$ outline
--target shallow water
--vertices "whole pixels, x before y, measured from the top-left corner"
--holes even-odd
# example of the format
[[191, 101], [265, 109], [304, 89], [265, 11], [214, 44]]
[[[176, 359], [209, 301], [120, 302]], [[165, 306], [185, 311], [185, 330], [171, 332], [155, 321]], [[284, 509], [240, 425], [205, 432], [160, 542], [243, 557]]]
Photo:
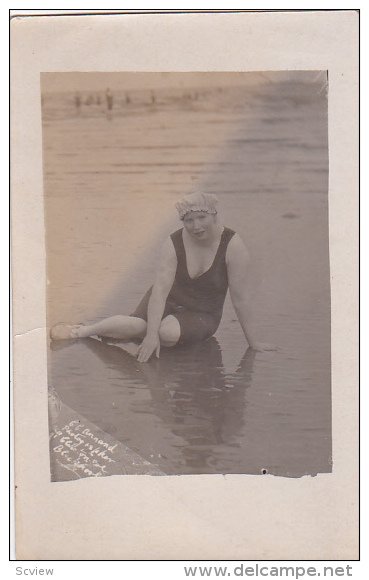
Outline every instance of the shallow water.
[[48, 272], [48, 324], [60, 321], [86, 321], [132, 311], [154, 277], [159, 247], [166, 235], [179, 227], [172, 208], [177, 198], [196, 186], [218, 195], [222, 221], [243, 236], [251, 255], [249, 291], [253, 297], [253, 312], [260, 340], [277, 344], [281, 349], [275, 353], [245, 353], [247, 346], [228, 297], [217, 337], [197, 347], [163, 350], [160, 360], [142, 366], [119, 349], [90, 339], [74, 343], [54, 344], [49, 353], [49, 381], [65, 403], [169, 474], [214, 473], [269, 473], [290, 476], [331, 472], [330, 314], [328, 232], [328, 200], [327, 102], [320, 85], [303, 83], [303, 75], [296, 82], [266, 83], [259, 86], [192, 90], [191, 98], [179, 89], [157, 91], [155, 104], [150, 103], [150, 92], [140, 91], [127, 106], [122, 95], [116, 95], [112, 114], [109, 119], [102, 105], [83, 106], [79, 113], [75, 110], [72, 94], [44, 95], [43, 109], [45, 196]]

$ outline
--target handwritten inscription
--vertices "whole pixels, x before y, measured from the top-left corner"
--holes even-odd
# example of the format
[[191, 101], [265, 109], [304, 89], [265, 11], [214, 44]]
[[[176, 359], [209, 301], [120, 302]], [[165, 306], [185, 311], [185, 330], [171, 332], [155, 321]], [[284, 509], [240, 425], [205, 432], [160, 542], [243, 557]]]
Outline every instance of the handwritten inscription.
[[54, 389], [49, 389], [50, 458], [51, 481], [67, 481], [89, 477], [98, 477], [116, 475], [165, 475], [160, 469], [128, 447], [115, 439], [96, 425], [63, 403]]
[[77, 420], [71, 420], [61, 428], [57, 428], [52, 431], [50, 435], [50, 442], [51, 450], [58, 464], [71, 471], [79, 477], [93, 476], [98, 477], [110, 474], [109, 466], [116, 463], [116, 459], [112, 458], [118, 443], [110, 444], [94, 434], [86, 425]]

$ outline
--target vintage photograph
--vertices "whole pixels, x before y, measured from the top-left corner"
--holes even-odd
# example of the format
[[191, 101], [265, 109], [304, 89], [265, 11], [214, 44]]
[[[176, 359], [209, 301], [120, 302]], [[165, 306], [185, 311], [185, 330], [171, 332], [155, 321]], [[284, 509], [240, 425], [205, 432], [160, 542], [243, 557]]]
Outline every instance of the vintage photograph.
[[156, 475], [249, 474], [297, 478], [332, 472], [330, 282], [328, 204], [328, 75], [326, 70], [299, 71], [135, 73], [59, 72], [41, 73], [42, 138], [47, 279], [48, 372], [50, 479], [54, 482], [115, 475]]

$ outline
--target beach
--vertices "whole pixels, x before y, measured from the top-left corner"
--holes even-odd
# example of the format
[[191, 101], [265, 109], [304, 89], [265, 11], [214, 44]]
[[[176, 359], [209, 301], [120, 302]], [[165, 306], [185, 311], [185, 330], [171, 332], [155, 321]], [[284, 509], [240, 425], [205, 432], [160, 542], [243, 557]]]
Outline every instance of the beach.
[[154, 278], [161, 245], [170, 233], [181, 227], [173, 205], [183, 195], [197, 188], [219, 196], [219, 219], [241, 235], [250, 253], [249, 288], [259, 340], [276, 344], [277, 352], [252, 353], [248, 347], [228, 296], [225, 304], [222, 322], [214, 338], [192, 348], [162, 349], [161, 359], [142, 365], [117, 348], [91, 339], [50, 345], [48, 356], [49, 383], [57, 392], [64, 404], [167, 475], [216, 473], [269, 474], [290, 477], [332, 472], [330, 344], [330, 275], [329, 270], [327, 97], [319, 75], [315, 83], [296, 73], [294, 80], [278, 80], [277, 74], [267, 81], [253, 84], [150, 88], [120, 92], [112, 90], [114, 105], [108, 112], [102, 86], [100, 98], [86, 104], [89, 94], [81, 94], [82, 105], [77, 108], [73, 92], [43, 93], [43, 147], [45, 222], [47, 265], [48, 327], [58, 322], [91, 322], [108, 316], [132, 312]]

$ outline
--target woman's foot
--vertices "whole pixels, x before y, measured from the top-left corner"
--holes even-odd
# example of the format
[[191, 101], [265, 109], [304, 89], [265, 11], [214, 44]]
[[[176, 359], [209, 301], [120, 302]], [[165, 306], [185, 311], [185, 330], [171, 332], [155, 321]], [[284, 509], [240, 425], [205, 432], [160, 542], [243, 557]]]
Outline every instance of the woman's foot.
[[59, 323], [55, 325], [50, 329], [50, 338], [53, 340], [67, 340], [79, 338], [79, 334], [78, 331], [82, 325], [81, 324], [75, 325], [70, 325], [63, 323]]

